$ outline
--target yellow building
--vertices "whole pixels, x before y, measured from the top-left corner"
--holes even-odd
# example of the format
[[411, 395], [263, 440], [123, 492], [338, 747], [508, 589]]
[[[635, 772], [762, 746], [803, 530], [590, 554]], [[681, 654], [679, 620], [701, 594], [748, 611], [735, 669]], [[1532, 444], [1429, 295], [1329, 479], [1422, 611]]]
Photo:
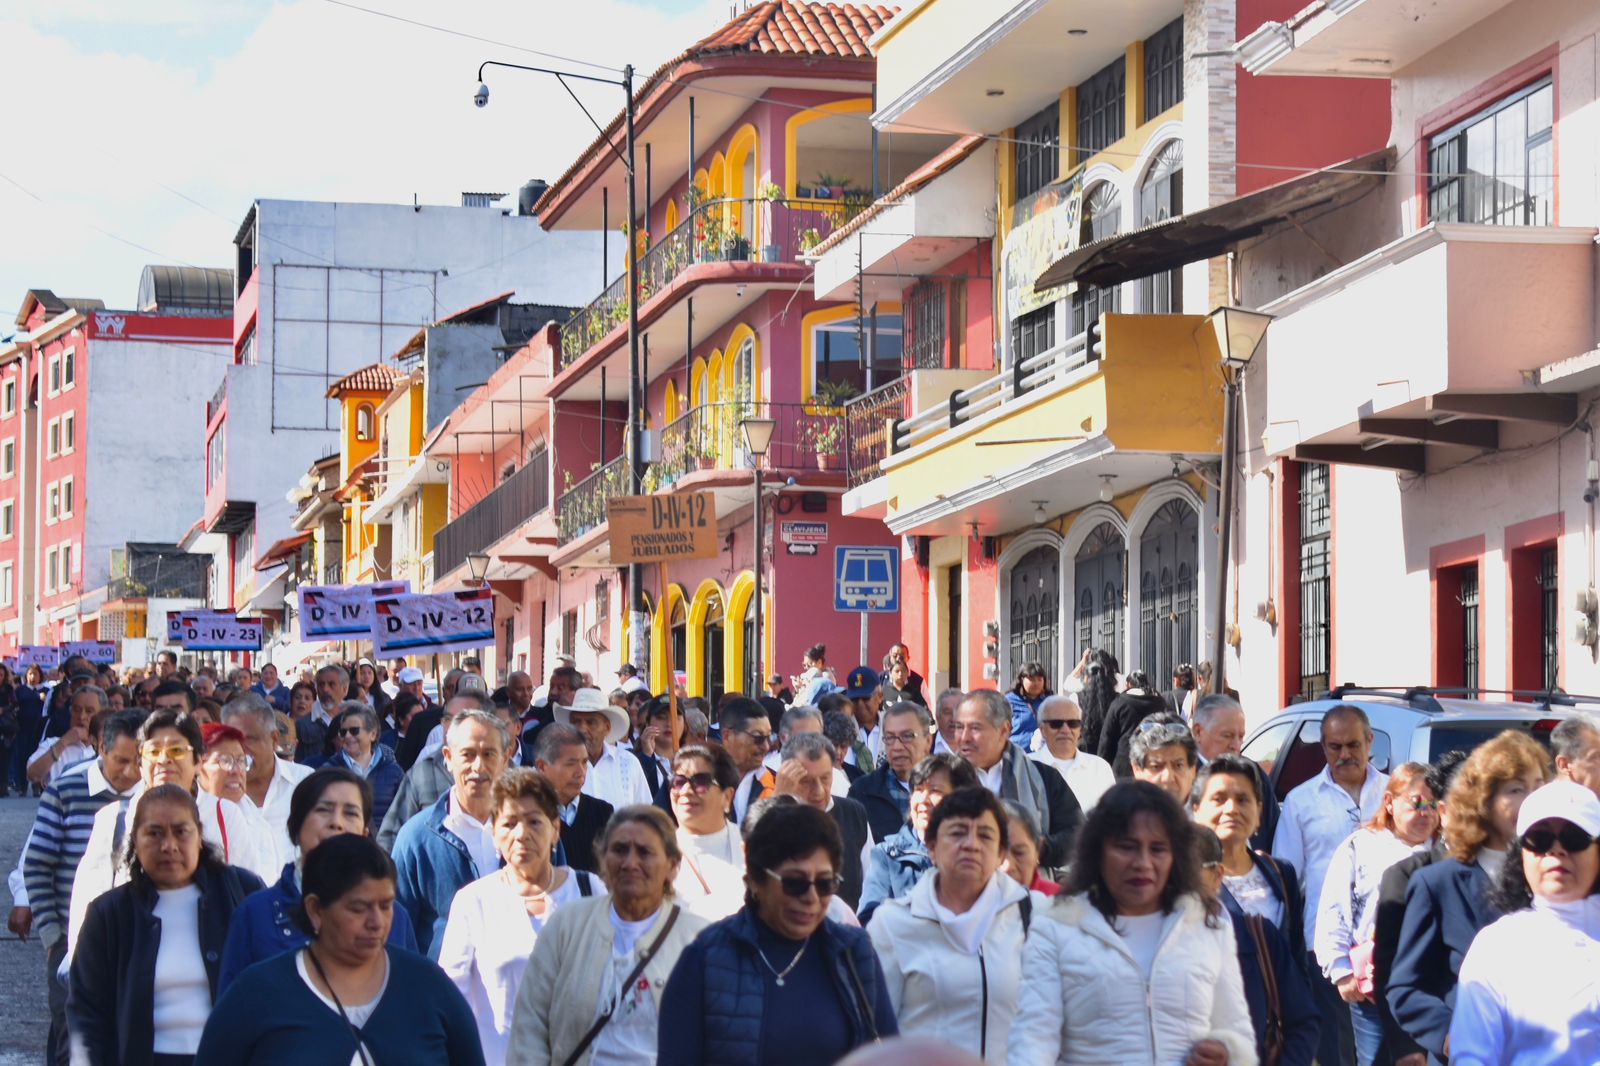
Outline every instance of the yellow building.
[[390, 558], [387, 526], [369, 526], [364, 513], [376, 495], [375, 485], [380, 468], [379, 408], [390, 397], [400, 372], [384, 364], [371, 364], [340, 379], [327, 391], [327, 397], [340, 403], [340, 486], [334, 497], [342, 506], [342, 563], [345, 583], [363, 583], [388, 578]]

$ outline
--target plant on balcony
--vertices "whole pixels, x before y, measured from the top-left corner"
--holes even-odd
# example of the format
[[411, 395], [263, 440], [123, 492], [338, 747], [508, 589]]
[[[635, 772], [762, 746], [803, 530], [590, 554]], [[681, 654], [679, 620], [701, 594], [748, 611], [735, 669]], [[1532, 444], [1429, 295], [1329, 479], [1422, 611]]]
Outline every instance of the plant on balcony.
[[770, 202], [776, 202], [782, 199], [784, 194], [782, 188], [770, 181], [763, 185], [760, 193], [761, 197]]
[[801, 232], [799, 238], [799, 251], [803, 254], [808, 254], [820, 244], [823, 239], [817, 227], [808, 227]]
[[844, 419], [835, 411], [830, 410], [806, 416], [799, 427], [798, 438], [802, 451], [809, 450], [815, 455], [819, 470], [826, 471], [836, 469], [844, 433]]
[[831, 409], [837, 409], [860, 394], [859, 388], [850, 381], [825, 379], [818, 382], [812, 395], [811, 402], [812, 406]]

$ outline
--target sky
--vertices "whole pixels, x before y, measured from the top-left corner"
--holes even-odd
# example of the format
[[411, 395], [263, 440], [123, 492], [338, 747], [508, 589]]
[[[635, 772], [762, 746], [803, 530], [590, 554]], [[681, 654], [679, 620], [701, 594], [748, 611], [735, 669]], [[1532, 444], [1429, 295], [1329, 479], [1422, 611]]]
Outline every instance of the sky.
[[[555, 80], [542, 75], [490, 70], [491, 105], [474, 107], [478, 63], [491, 58], [607, 75], [631, 61], [642, 77], [729, 18], [730, 0], [305, 0], [0, 0], [0, 37], [6, 58], [7, 84], [0, 101], [0, 340], [9, 333], [26, 288], [50, 288], [61, 296], [104, 299], [110, 307], [132, 308], [142, 267], [153, 262], [232, 266], [232, 239], [254, 198], [455, 204], [462, 191], [514, 191], [529, 178], [556, 179], [596, 131]], [[602, 125], [620, 107], [620, 88], [572, 83]], [[444, 28], [419, 28], [385, 14]]]

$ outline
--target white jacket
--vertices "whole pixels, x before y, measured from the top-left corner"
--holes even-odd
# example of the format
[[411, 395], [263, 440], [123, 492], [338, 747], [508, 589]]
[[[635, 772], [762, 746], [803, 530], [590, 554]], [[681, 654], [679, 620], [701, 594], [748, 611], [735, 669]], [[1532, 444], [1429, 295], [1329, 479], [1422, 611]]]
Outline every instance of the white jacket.
[[1034, 1066], [1124, 1066], [1135, 1063], [1157, 1066], [1181, 1066], [1196, 1042], [1215, 1039], [1227, 1049], [1230, 1066], [1256, 1066], [1258, 1060], [1253, 1027], [1243, 990], [1232, 926], [1225, 913], [1208, 925], [1200, 899], [1185, 895], [1165, 921], [1149, 984], [1120, 936], [1085, 896], [1059, 896], [1034, 918], [1025, 950], [1021, 998], [1010, 1035], [1009, 1062]]
[[923, 876], [906, 897], [885, 901], [876, 911], [867, 928], [880, 961], [901, 1034], [931, 1037], [960, 1047], [994, 1065], [1007, 1063], [1007, 1046], [1021, 981], [1025, 934], [1020, 904], [1030, 893], [1007, 874], [996, 873], [1003, 899], [975, 955], [968, 952], [950, 936], [935, 910], [936, 876]]
[[1418, 851], [1432, 846], [1432, 838], [1420, 845], [1408, 845], [1389, 830], [1364, 828], [1355, 831], [1335, 850], [1328, 866], [1317, 906], [1313, 947], [1318, 963], [1328, 980], [1335, 983], [1352, 974], [1351, 949], [1369, 937], [1375, 927], [1377, 895], [1383, 874], [1392, 866]]

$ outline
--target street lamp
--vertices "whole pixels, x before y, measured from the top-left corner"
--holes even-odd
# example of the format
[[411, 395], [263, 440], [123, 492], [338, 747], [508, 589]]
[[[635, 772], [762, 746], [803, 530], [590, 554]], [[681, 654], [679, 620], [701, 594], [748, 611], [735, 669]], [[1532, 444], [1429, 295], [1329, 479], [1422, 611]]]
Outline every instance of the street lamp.
[[1210, 313], [1197, 331], [1209, 333], [1208, 342], [1215, 343], [1224, 383], [1223, 453], [1220, 474], [1221, 483], [1212, 666], [1213, 691], [1225, 692], [1225, 658], [1227, 646], [1226, 609], [1235, 473], [1237, 462], [1236, 425], [1240, 378], [1256, 352], [1273, 316], [1224, 305]]
[[762, 633], [763, 608], [762, 589], [764, 542], [761, 463], [768, 451], [777, 424], [772, 418], [745, 418], [740, 423], [747, 449], [751, 456], [754, 475], [754, 524], [755, 532], [753, 649], [747, 651], [756, 665], [754, 693], [759, 694], [764, 671]]
[[480, 551], [467, 554], [466, 559], [472, 581], [480, 587], [486, 584], [486, 579], [490, 558], [487, 553]]

